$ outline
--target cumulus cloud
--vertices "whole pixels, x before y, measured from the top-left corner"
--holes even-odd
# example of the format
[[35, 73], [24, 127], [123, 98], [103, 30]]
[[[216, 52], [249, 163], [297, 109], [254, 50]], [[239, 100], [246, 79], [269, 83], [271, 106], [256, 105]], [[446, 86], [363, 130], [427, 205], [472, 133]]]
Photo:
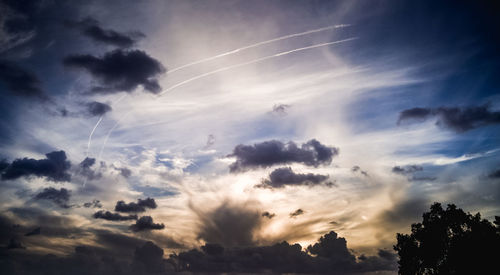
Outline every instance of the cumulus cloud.
[[330, 164], [334, 156], [338, 155], [339, 149], [335, 147], [329, 147], [322, 144], [318, 141], [313, 139], [299, 147], [293, 142], [284, 143], [276, 140], [267, 141], [251, 145], [239, 145], [235, 147], [232, 154], [228, 155], [230, 157], [236, 157], [236, 161], [230, 165], [230, 172], [240, 172], [261, 167], [264, 168], [279, 164], [300, 163], [309, 166], [318, 167], [316, 166]]
[[202, 239], [208, 243], [217, 243], [227, 247], [240, 246], [246, 246], [255, 244], [254, 234], [261, 225], [261, 214], [256, 210], [251, 209], [243, 205], [237, 205], [227, 202], [226, 202], [209, 212], [196, 212], [200, 220], [200, 225], [198, 234], [198, 238]]
[[148, 241], [141, 247], [137, 247], [134, 253], [134, 257], [132, 267], [133, 271], [136, 272], [146, 271], [148, 273], [163, 273], [166, 267], [166, 263], [163, 257], [164, 251], [159, 247], [152, 242]]
[[74, 55], [66, 57], [63, 62], [65, 66], [79, 68], [86, 71], [99, 81], [102, 86], [93, 88], [92, 91], [96, 93], [113, 93], [122, 91], [131, 92], [139, 86], [141, 86], [147, 91], [155, 94], [160, 92], [161, 88], [156, 77], [166, 71], [162, 64], [157, 60], [147, 55], [144, 51], [136, 50], [114, 50], [101, 57], [97, 57], [90, 55]]
[[268, 179], [263, 180], [261, 184], [255, 186], [257, 187], [266, 188], [282, 188], [286, 186], [305, 185], [318, 185], [326, 181], [329, 177], [328, 175], [324, 175], [308, 173], [306, 174], [294, 173], [290, 167], [284, 167], [282, 168], [278, 168], [271, 172]]
[[157, 205], [154, 199], [155, 198], [149, 198], [149, 197], [145, 199], [138, 199], [137, 203], [134, 202], [126, 203], [123, 201], [119, 201], [117, 202], [115, 207], [115, 211], [120, 212], [142, 212], [146, 211], [146, 208], [154, 209], [157, 208]]
[[10, 180], [19, 178], [25, 176], [30, 176], [45, 177], [49, 180], [57, 182], [62, 181], [70, 181], [71, 175], [67, 172], [70, 168], [72, 164], [68, 161], [64, 151], [55, 151], [46, 154], [46, 159], [35, 160], [30, 158], [16, 159], [3, 170], [1, 174], [1, 180]]
[[111, 106], [107, 105], [107, 104], [95, 101], [94, 101], [86, 104], [87, 112], [90, 116], [101, 116], [112, 110]]
[[34, 199], [39, 200], [47, 200], [51, 201], [55, 204], [63, 208], [71, 208], [68, 204], [71, 194], [70, 196], [70, 191], [64, 188], [58, 189], [60, 190], [50, 187], [48, 188], [44, 188], [43, 191], [35, 195]]
[[423, 171], [423, 167], [418, 165], [408, 165], [403, 167], [399, 166], [395, 166], [392, 168], [392, 172], [396, 174], [405, 175], [412, 174], [419, 171]]
[[85, 202], [83, 205], [83, 207], [88, 208], [102, 208], [102, 204], [101, 204], [100, 200], [97, 200], [95, 199], [90, 202]]
[[128, 178], [132, 175], [132, 171], [129, 169], [124, 167], [122, 168], [115, 168], [115, 170], [119, 171], [121, 176], [125, 177], [123, 178]]
[[327, 234], [321, 237], [317, 243], [308, 246], [307, 249], [308, 252], [319, 257], [327, 258], [332, 262], [329, 264], [336, 265], [354, 265], [356, 260], [354, 255], [347, 249], [347, 241], [343, 238], [339, 238], [337, 232], [332, 231]]
[[107, 44], [123, 48], [132, 47], [139, 39], [144, 37], [145, 35], [139, 32], [122, 33], [109, 29], [105, 29], [101, 27], [99, 21], [96, 20], [90, 17], [88, 17], [80, 21], [66, 21], [66, 26], [74, 28], [80, 31], [82, 34], [96, 42]]
[[170, 255], [169, 262], [179, 271], [221, 273], [294, 273], [305, 273], [314, 274], [318, 273], [335, 274], [347, 274], [378, 271], [393, 271], [397, 269], [396, 257], [394, 253], [381, 249], [376, 256], [363, 256], [356, 258], [347, 247], [346, 239], [337, 236], [336, 232], [331, 232], [323, 236], [314, 244], [309, 246], [305, 252], [299, 244], [291, 244], [283, 242], [268, 246], [225, 247], [218, 244], [210, 243], [201, 247], [201, 251], [196, 249]]
[[288, 109], [292, 106], [285, 104], [276, 104], [273, 106], [272, 113], [273, 114], [280, 116], [286, 116], [287, 114], [287, 109]]
[[354, 173], [358, 172], [364, 176], [369, 177], [369, 176], [368, 172], [365, 171], [360, 168], [360, 167], [356, 165], [352, 167], [351, 170]]
[[290, 218], [294, 218], [300, 215], [302, 215], [306, 212], [305, 211], [301, 209], [297, 209], [297, 210], [291, 213], [290, 214]]
[[103, 219], [111, 221], [120, 221], [133, 220], [137, 220], [137, 215], [121, 215], [117, 213], [113, 213], [109, 211], [106, 211], [102, 210], [93, 214], [93, 217], [96, 219]]
[[406, 121], [415, 121], [422, 122], [432, 117], [436, 117], [436, 125], [450, 129], [458, 133], [460, 133], [480, 127], [488, 125], [500, 123], [500, 112], [496, 111], [489, 111], [489, 105], [483, 105], [481, 106], [455, 107], [423, 108], [414, 108], [405, 110], [400, 113], [398, 121], [398, 125]]
[[91, 180], [98, 179], [102, 177], [102, 173], [94, 171], [91, 167], [95, 164], [95, 158], [91, 158], [87, 157], [79, 164], [79, 174], [83, 175], [84, 176], [89, 180]]
[[160, 230], [165, 228], [165, 225], [162, 223], [154, 223], [152, 217], [150, 216], [142, 216], [137, 220], [135, 224], [131, 225], [130, 228], [132, 231], [137, 232], [147, 230]]
[[414, 175], [415, 173], [423, 171], [425, 169], [421, 166], [417, 165], [408, 165], [406, 166], [395, 166], [392, 168], [392, 172], [396, 174], [407, 176], [408, 181], [434, 181], [438, 178], [437, 177], [429, 176], [418, 176]]
[[13, 95], [29, 97], [35, 96], [44, 98], [44, 94], [41, 88], [41, 83], [37, 76], [33, 73], [19, 66], [14, 63], [4, 60], [0, 60], [0, 81]]
[[266, 211], [262, 213], [262, 217], [267, 217], [265, 218], [271, 219], [275, 217], [276, 216], [275, 213], [271, 213], [267, 211]]

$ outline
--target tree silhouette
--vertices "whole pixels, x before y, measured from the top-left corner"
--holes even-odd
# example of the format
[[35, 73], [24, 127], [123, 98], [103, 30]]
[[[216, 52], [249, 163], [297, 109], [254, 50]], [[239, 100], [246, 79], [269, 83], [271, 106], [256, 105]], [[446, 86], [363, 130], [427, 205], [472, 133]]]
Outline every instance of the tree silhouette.
[[486, 219], [481, 219], [480, 213], [473, 215], [465, 212], [453, 204], [449, 204], [445, 211], [439, 203], [433, 203], [430, 212], [423, 213], [423, 223], [411, 224], [411, 234], [397, 234], [397, 243], [394, 247], [399, 256], [399, 274], [500, 274], [498, 266], [500, 242], [500, 217], [495, 217], [494, 225]]

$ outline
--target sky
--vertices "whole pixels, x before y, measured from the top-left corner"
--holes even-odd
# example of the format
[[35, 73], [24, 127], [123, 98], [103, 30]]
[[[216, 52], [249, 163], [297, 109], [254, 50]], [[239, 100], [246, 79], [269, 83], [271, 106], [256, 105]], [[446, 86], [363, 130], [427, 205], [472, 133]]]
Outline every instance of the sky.
[[407, 1], [373, 0], [338, 1], [188, 0], [113, 1], [1, 0], [0, 14], [0, 266], [14, 274], [139, 274], [185, 271], [349, 273], [397, 272], [397, 258], [393, 250], [397, 233], [407, 233], [433, 202], [450, 203], [490, 220], [500, 213], [500, 103], [499, 6], [491, 1]]

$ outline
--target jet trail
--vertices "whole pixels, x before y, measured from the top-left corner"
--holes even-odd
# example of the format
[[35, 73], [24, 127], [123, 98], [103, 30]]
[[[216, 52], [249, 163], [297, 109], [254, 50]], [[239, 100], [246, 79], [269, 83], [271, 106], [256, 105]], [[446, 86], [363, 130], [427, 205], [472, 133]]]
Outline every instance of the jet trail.
[[179, 70], [195, 65], [206, 62], [226, 56], [234, 54], [239, 52], [245, 50], [263, 45], [291, 38], [298, 37], [310, 34], [338, 28], [347, 27], [351, 25], [345, 24], [339, 25], [333, 25], [317, 29], [307, 31], [299, 33], [287, 35], [276, 38], [269, 40], [260, 42], [246, 46], [227, 52], [217, 55], [203, 59], [190, 63], [181, 66], [170, 70], [166, 73], [172, 73]]
[[100, 160], [104, 149], [106, 145], [109, 138], [114, 130], [124, 118], [128, 116], [132, 110], [130, 110], [122, 116], [116, 122], [113, 126], [108, 132], [104, 140], [99, 153], [97, 160]]
[[[88, 157], [90, 149], [91, 143], [92, 138], [93, 134], [101, 122], [103, 118], [103, 116], [101, 116], [95, 125], [91, 132], [89, 136], [87, 148], [86, 155], [86, 157]], [[125, 94], [122, 96], [114, 102], [111, 104], [114, 105], [118, 103], [128, 95], [126, 94]]]
[[88, 141], [86, 155], [87, 158], [89, 155], [89, 154], [91, 143], [92, 137], [95, 131], [102, 120], [103, 119], [103, 115], [102, 117], [101, 115], [99, 119], [93, 128], [89, 136]]
[[345, 39], [337, 41], [323, 43], [295, 49], [283, 52], [257, 59], [238, 64], [225, 67], [193, 77], [174, 85], [161, 92], [158, 96], [160, 96], [178, 87], [182, 86], [198, 79], [206, 77], [220, 72], [225, 71], [244, 66], [260, 62], [274, 58], [286, 55], [297, 52], [315, 48], [341, 43], [357, 39], [357, 37], [353, 37], [351, 38]]
[[[238, 64], [222, 68], [196, 76], [181, 82], [168, 88], [156, 96], [158, 97], [181, 86], [182, 86], [198, 79], [202, 78], [221, 72], [248, 65], [260, 62], [274, 58], [305, 50], [312, 49], [325, 46], [337, 44], [354, 40], [359, 39], [356, 37], [346, 39], [318, 44], [313, 45], [299, 48], [283, 52], [261, 58]], [[107, 142], [113, 131], [118, 126], [122, 119], [126, 117], [131, 111], [130, 110], [116, 122], [114, 126], [110, 130], [107, 135], [103, 143], [99, 154], [98, 159], [100, 159]]]

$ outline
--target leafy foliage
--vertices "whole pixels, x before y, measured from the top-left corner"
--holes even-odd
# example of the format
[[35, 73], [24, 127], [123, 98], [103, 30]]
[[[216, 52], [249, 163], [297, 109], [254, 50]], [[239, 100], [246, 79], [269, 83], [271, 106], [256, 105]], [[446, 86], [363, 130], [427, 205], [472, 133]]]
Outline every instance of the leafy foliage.
[[397, 234], [397, 243], [394, 247], [399, 256], [399, 274], [498, 274], [498, 253], [500, 245], [500, 217], [495, 217], [494, 224], [485, 219], [481, 219], [480, 213], [473, 215], [465, 212], [451, 203], [444, 210], [440, 203], [434, 203], [431, 207], [429, 212], [423, 213], [423, 223], [411, 224], [411, 234]]

